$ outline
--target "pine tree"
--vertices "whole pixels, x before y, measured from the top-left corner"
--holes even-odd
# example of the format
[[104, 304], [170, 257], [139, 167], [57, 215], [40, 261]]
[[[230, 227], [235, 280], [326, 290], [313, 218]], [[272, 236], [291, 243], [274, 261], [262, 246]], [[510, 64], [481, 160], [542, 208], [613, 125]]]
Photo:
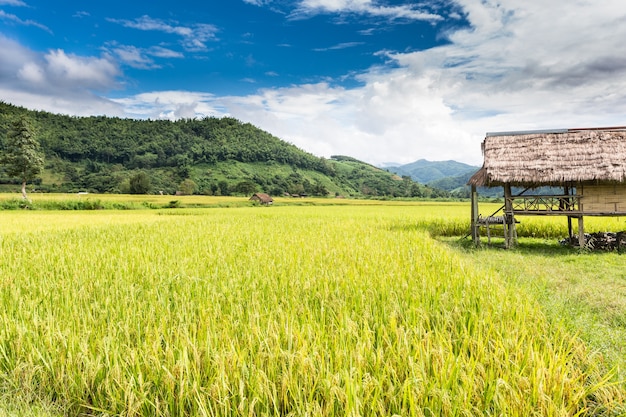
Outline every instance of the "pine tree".
[[3, 151], [0, 157], [0, 163], [5, 165], [7, 174], [18, 179], [22, 182], [22, 195], [23, 199], [27, 200], [26, 187], [27, 183], [35, 178], [42, 172], [44, 164], [44, 158], [32, 127], [30, 123], [25, 117], [21, 117], [13, 123], [7, 133]]

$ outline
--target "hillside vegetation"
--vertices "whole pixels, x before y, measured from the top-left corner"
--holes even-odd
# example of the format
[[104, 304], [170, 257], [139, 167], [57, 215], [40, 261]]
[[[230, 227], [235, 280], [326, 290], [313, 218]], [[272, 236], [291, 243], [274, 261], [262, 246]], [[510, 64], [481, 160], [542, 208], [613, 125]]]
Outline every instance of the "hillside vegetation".
[[[265, 192], [275, 195], [323, 195], [406, 197], [420, 197], [445, 196], [445, 192], [439, 191], [348, 157], [321, 158], [308, 153], [248, 123], [244, 123], [232, 118], [187, 119], [178, 121], [122, 119], [102, 116], [76, 117], [29, 110], [0, 102], [0, 139], [4, 140], [10, 122], [21, 116], [25, 116], [32, 120], [46, 158], [44, 173], [35, 188], [40, 191], [51, 192], [143, 193], [226, 195]], [[16, 181], [0, 170], [0, 184], [5, 184], [3, 190], [8, 191]]]

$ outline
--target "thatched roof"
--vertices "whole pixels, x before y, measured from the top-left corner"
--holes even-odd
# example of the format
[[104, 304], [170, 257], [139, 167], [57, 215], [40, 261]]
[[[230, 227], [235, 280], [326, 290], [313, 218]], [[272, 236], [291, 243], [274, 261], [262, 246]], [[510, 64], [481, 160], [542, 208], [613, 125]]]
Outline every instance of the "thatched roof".
[[484, 158], [483, 167], [470, 178], [468, 185], [485, 186], [498, 186], [506, 183], [525, 186], [556, 185], [581, 182], [594, 181], [625, 182], [626, 178], [626, 127], [615, 128], [571, 129], [544, 131], [488, 133], [482, 145]]
[[273, 201], [272, 197], [265, 193], [256, 193], [252, 195], [252, 197], [248, 200], [257, 201], [258, 201], [263, 204], [271, 204]]

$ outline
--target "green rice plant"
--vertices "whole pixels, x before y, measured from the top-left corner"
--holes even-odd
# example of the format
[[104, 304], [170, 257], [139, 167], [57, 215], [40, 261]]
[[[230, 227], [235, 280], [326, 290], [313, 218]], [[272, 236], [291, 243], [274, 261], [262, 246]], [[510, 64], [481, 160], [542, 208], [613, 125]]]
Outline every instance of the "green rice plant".
[[71, 229], [79, 229], [102, 228], [112, 225], [142, 223], [149, 224], [153, 222], [165, 221], [158, 211], [142, 211], [136, 210], [120, 212], [108, 211], [79, 211], [75, 212], [59, 211], [20, 211], [4, 211], [0, 217], [0, 235], [20, 234], [34, 232], [56, 232]]
[[[419, 225], [434, 207], [413, 205], [367, 206], [336, 206], [209, 209], [120, 212], [59, 213], [17, 212], [0, 223], [0, 386], [9, 392], [31, 392], [45, 404], [53, 403], [67, 415], [180, 416], [308, 415], [312, 416], [581, 415], [601, 408], [614, 413], [625, 392], [612, 384], [603, 363], [559, 324], [546, 319], [538, 304], [525, 294], [510, 288], [494, 273], [480, 269], [428, 235]], [[460, 208], [442, 208], [432, 218]]]
[[[553, 240], [525, 238], [520, 240], [519, 245], [513, 250], [503, 251], [497, 248], [485, 246], [478, 249], [466, 245], [462, 250], [463, 255], [478, 267], [494, 270], [511, 286], [536, 299], [549, 319], [560, 322], [586, 342], [596, 355], [602, 356], [609, 366], [616, 369], [616, 381], [626, 381], [626, 358], [623, 354], [626, 349], [626, 298], [623, 254], [615, 252], [580, 252], [574, 248], [564, 246]], [[450, 240], [451, 244], [460, 248], [456, 240]]]

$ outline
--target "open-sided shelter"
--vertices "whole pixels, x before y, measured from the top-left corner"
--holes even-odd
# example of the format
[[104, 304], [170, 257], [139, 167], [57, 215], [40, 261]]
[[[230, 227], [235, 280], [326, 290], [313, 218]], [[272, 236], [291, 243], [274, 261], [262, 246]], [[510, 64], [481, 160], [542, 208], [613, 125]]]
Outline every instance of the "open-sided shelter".
[[[578, 219], [578, 244], [585, 245], [583, 216], [626, 216], [626, 127], [605, 128], [590, 128], [513, 132], [487, 133], [482, 145], [484, 164], [467, 182], [472, 188], [472, 238], [477, 244], [480, 236], [479, 229], [486, 224], [500, 222], [504, 225], [505, 247], [516, 244], [515, 215], [556, 215], [567, 216], [570, 238], [572, 237], [572, 219]], [[483, 217], [478, 214], [477, 186], [493, 187], [501, 185], [504, 189], [504, 215]], [[559, 187], [563, 192], [555, 195], [539, 195], [531, 191], [543, 186]], [[518, 187], [524, 191], [513, 195], [512, 187]]]

